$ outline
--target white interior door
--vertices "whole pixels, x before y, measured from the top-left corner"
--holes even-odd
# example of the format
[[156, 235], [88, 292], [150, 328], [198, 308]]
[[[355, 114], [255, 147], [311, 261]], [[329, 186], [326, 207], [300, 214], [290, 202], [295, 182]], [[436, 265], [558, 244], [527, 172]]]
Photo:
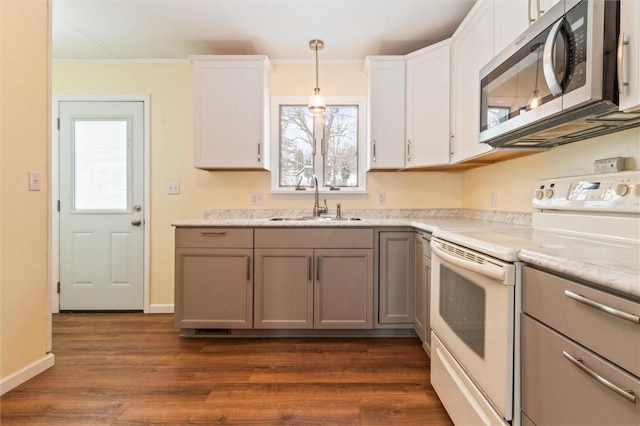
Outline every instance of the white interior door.
[[144, 102], [130, 101], [99, 101], [95, 102], [63, 101], [59, 103], [60, 168], [60, 296], [60, 310], [143, 310], [144, 248], [144, 169]]

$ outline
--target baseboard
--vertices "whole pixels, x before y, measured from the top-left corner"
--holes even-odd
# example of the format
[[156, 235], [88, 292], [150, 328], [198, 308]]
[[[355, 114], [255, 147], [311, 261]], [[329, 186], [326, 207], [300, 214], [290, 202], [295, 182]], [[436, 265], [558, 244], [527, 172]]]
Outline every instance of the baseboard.
[[55, 362], [55, 358], [53, 353], [48, 353], [43, 357], [18, 371], [4, 378], [0, 379], [0, 395], [2, 395], [34, 377], [46, 370], [54, 366]]
[[149, 307], [149, 313], [153, 314], [154, 313], [174, 313], [174, 304], [151, 304]]

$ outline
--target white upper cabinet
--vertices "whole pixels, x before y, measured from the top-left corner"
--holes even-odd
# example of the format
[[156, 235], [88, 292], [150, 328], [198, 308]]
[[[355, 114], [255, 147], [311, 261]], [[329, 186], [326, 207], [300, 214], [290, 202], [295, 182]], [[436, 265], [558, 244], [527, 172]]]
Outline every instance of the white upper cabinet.
[[[620, 27], [620, 37], [624, 36], [623, 44], [619, 46], [619, 54], [622, 54], [621, 68], [619, 70], [620, 99], [619, 99], [620, 109], [624, 111], [640, 111], [640, 1], [636, 0], [621, 0]], [[620, 85], [621, 80], [623, 84]]]
[[449, 164], [449, 125], [450, 103], [450, 67], [451, 43], [447, 40], [420, 50], [407, 56], [406, 85], [406, 127], [405, 164], [407, 169], [441, 165]]
[[[523, 32], [529, 27], [529, 17], [528, 8], [531, 7], [531, 0], [514, 0], [510, 1], [502, 0], [497, 0], [495, 3], [495, 41], [494, 46], [496, 55], [511, 43]], [[532, 7], [532, 14], [535, 7]]]
[[269, 77], [272, 69], [266, 56], [250, 55], [252, 56], [192, 56], [194, 97], [194, 167], [206, 169], [252, 169], [269, 170], [269, 138]]
[[478, 142], [479, 135], [480, 87], [479, 75], [480, 69], [493, 58], [494, 50], [494, 2], [479, 0], [475, 5], [452, 37], [452, 74], [451, 84], [452, 88], [451, 127], [452, 131], [451, 146], [451, 163], [461, 162], [494, 150], [490, 145]]
[[365, 70], [368, 75], [368, 115], [367, 119], [368, 129], [368, 159], [367, 170], [400, 169], [405, 167], [404, 142], [405, 114], [405, 56], [376, 56], [367, 58], [365, 64]]

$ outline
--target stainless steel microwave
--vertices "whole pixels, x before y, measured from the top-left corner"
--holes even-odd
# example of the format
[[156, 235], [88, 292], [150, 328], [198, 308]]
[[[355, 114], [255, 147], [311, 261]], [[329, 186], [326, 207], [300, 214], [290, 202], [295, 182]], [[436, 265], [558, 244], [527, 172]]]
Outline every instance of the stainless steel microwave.
[[640, 113], [621, 113], [618, 108], [618, 63], [622, 48], [619, 26], [620, 0], [561, 0], [551, 8], [519, 37], [480, 71], [480, 118], [479, 141], [498, 147], [539, 147], [560, 145], [640, 125]]

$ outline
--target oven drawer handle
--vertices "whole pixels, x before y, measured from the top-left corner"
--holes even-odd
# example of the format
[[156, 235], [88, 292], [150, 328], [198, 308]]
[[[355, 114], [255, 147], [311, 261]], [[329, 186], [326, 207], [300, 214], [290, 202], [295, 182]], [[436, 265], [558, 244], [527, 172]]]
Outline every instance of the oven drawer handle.
[[505, 277], [505, 273], [504, 269], [498, 266], [490, 267], [492, 266], [486, 266], [478, 263], [465, 260], [452, 255], [440, 248], [439, 246], [432, 243], [431, 248], [435, 252], [442, 258], [454, 265], [470, 271], [478, 273], [500, 281], [504, 283]]
[[596, 309], [614, 316], [636, 324], [640, 324], [640, 317], [608, 306], [592, 300], [581, 295], [572, 292], [568, 290], [563, 291], [566, 296], [576, 301]]
[[585, 365], [583, 363], [581, 358], [575, 358], [565, 351], [561, 354], [574, 365], [590, 377], [594, 379], [603, 385], [610, 390], [634, 404], [636, 403], [636, 398], [633, 394], [633, 390], [626, 390], [621, 388], [598, 374]]

